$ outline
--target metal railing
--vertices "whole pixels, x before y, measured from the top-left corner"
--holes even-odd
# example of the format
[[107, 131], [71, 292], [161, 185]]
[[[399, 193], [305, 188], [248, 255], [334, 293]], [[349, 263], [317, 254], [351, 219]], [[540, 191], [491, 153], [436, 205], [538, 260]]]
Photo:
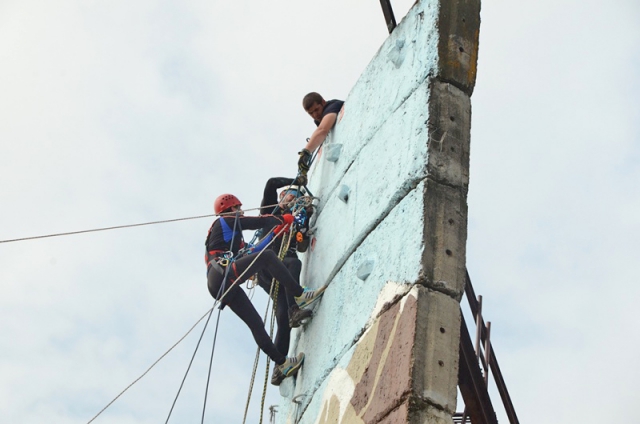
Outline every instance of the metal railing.
[[459, 379], [458, 386], [466, 407], [462, 413], [457, 412], [453, 417], [454, 423], [491, 424], [497, 424], [497, 418], [488, 391], [489, 374], [492, 373], [508, 419], [510, 424], [519, 424], [515, 410], [499, 367], [495, 352], [490, 340], [491, 326], [490, 322], [485, 323], [482, 314], [482, 296], [476, 296], [468, 272], [466, 274], [465, 293], [471, 312], [476, 324], [475, 345], [471, 341], [471, 336], [461, 311], [460, 347], [459, 360]]

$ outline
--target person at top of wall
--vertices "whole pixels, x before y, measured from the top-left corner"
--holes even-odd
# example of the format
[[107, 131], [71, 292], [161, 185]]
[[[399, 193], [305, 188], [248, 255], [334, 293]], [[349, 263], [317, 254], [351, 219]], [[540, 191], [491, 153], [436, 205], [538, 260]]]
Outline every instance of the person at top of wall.
[[[277, 290], [277, 294], [274, 298], [278, 328], [274, 343], [279, 352], [286, 355], [289, 349], [291, 328], [299, 327], [305, 319], [309, 319], [312, 315], [312, 310], [300, 308], [291, 293], [283, 288], [276, 278], [275, 287], [271, 287], [274, 277], [266, 268], [258, 272], [258, 285], [268, 293]], [[264, 216], [271, 214], [278, 216], [283, 216], [291, 213], [297, 199], [304, 194], [304, 189], [297, 185], [288, 185], [300, 182], [300, 178], [295, 179], [280, 177], [276, 177], [268, 180], [265, 186], [260, 212]], [[296, 207], [297, 213], [294, 225], [295, 232], [290, 239], [288, 248], [282, 261], [295, 280], [299, 283], [302, 264], [296, 253], [298, 251], [304, 252], [308, 248], [309, 242], [308, 232], [309, 228], [309, 220], [313, 212], [311, 207]], [[284, 238], [280, 237], [271, 244], [270, 248], [275, 252], [280, 252]], [[271, 383], [278, 386], [283, 378], [274, 372]], [[262, 234], [273, 234], [272, 227], [268, 226], [261, 229]], [[278, 195], [277, 190], [282, 188], [282, 191]], [[260, 243], [264, 243], [264, 239]]]
[[311, 92], [304, 96], [303, 101], [303, 107], [308, 114], [312, 117], [317, 127], [312, 134], [304, 148], [299, 153], [298, 167], [300, 175], [305, 176], [309, 169], [312, 153], [322, 144], [330, 130], [334, 127], [338, 117], [338, 114], [343, 107], [344, 101], [334, 99], [327, 101], [319, 94], [315, 92]]
[[250, 329], [258, 346], [277, 364], [273, 372], [281, 382], [286, 377], [296, 374], [304, 359], [304, 353], [300, 353], [295, 357], [288, 358], [275, 347], [265, 330], [263, 321], [244, 291], [239, 284], [261, 270], [266, 270], [281, 283], [285, 291], [294, 297], [294, 301], [300, 308], [309, 305], [321, 296], [324, 289], [315, 290], [303, 289], [278, 257], [272, 249], [266, 249], [256, 252], [237, 258], [238, 253], [245, 245], [241, 230], [256, 229], [264, 227], [275, 227], [276, 234], [281, 236], [295, 220], [292, 214], [284, 214], [280, 216], [266, 215], [255, 217], [246, 217], [241, 208], [242, 204], [238, 198], [231, 194], [224, 194], [215, 199], [214, 210], [219, 216], [210, 227], [205, 243], [206, 247], [205, 260], [207, 267], [207, 282], [209, 293], [223, 305], [227, 305]]

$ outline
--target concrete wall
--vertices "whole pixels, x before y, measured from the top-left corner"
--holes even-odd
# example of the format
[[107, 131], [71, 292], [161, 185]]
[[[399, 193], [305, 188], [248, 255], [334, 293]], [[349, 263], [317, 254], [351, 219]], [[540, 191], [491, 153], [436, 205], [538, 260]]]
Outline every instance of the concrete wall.
[[479, 19], [479, 1], [419, 1], [385, 42], [347, 98], [345, 107], [310, 174], [310, 188], [320, 200], [314, 225], [316, 229], [311, 251], [304, 255], [304, 282], [312, 287], [330, 284], [309, 325], [294, 331], [291, 351], [307, 353], [305, 364], [295, 379], [289, 378], [279, 387], [282, 397], [277, 421], [283, 423], [451, 423], [451, 414], [455, 411], [460, 317], [458, 303], [464, 289], [467, 212], [466, 198], [469, 176], [470, 97], [475, 80]]

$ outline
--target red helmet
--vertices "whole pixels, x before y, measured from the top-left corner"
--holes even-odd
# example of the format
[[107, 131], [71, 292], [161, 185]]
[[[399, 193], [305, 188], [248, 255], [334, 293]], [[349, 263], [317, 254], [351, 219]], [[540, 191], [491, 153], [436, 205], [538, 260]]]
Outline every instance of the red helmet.
[[216, 214], [219, 214], [234, 206], [241, 206], [242, 204], [238, 198], [234, 195], [230, 194], [222, 194], [215, 199], [214, 206], [214, 210]]

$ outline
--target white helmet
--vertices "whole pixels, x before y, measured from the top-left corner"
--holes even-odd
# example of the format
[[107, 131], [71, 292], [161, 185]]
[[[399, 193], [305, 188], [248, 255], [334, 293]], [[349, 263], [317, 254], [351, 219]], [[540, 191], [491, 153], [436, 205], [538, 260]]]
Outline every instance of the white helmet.
[[297, 196], [295, 197], [307, 195], [306, 194], [306, 190], [304, 188], [297, 185], [290, 185], [283, 187], [281, 192], [279, 193], [279, 197], [281, 198], [286, 194], [293, 194]]

